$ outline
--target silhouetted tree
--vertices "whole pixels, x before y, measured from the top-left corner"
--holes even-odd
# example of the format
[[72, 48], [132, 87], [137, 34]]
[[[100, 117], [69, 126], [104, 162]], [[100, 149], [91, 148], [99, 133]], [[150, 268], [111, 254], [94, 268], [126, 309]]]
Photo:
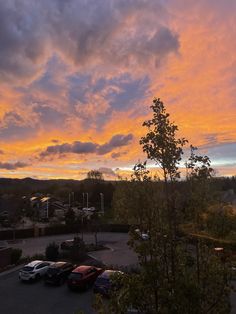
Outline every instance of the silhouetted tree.
[[[180, 196], [177, 187], [177, 181], [180, 176], [179, 165], [183, 151], [183, 147], [187, 142], [185, 138], [176, 139], [177, 126], [170, 122], [169, 115], [166, 111], [163, 103], [159, 99], [155, 99], [151, 107], [153, 111], [153, 118], [143, 123], [149, 129], [147, 134], [140, 142], [149, 159], [154, 160], [162, 169], [164, 181], [158, 184], [152, 179], [146, 167], [146, 163], [138, 163], [134, 168], [134, 172], [131, 183], [125, 182], [120, 193], [118, 187], [115, 193], [119, 193], [120, 197], [116, 197], [115, 209], [119, 211], [119, 216], [126, 215], [136, 219], [139, 229], [135, 225], [131, 228], [129, 244], [138, 255], [140, 267], [139, 273], [132, 274], [123, 276], [120, 292], [115, 291], [114, 295], [109, 303], [109, 309], [111, 313], [125, 313], [132, 306], [142, 313], [179, 314], [204, 314], [208, 313], [225, 314], [230, 312], [229, 292], [230, 278], [229, 264], [227, 260], [214, 253], [213, 249], [202, 242], [197, 252], [197, 257], [191, 251], [186, 237], [177, 238], [177, 232], [179, 227], [178, 214], [180, 210], [178, 200]], [[193, 163], [192, 174], [197, 175], [198, 178], [208, 176], [211, 172], [208, 158], [197, 158], [201, 165]], [[148, 236], [143, 237], [144, 231]]]
[[88, 172], [87, 175], [87, 179], [98, 180], [104, 180], [103, 175], [100, 171], [96, 170], [92, 170]]

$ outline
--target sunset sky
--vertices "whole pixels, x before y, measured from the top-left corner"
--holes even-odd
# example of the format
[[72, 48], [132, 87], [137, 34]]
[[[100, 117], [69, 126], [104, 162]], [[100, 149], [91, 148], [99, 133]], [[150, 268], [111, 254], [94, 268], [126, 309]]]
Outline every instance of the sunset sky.
[[141, 124], [151, 116], [150, 106], [154, 96], [162, 99], [171, 115], [171, 119], [179, 126], [178, 136], [185, 136], [193, 146], [199, 146], [199, 152], [208, 155], [211, 159], [217, 175], [236, 175], [236, 7], [236, 0], [50, 0], [6, 0], [0, 3], [0, 177], [65, 178], [79, 179], [84, 178], [90, 169], [98, 169], [104, 173], [106, 178], [116, 179], [118, 174], [125, 175], [137, 161], [146, 159], [138, 140], [146, 133]]

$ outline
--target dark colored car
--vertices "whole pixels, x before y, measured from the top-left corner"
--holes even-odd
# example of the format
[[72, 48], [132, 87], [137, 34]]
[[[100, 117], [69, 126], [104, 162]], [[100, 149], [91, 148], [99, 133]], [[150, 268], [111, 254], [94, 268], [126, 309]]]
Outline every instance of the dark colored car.
[[120, 274], [121, 276], [123, 273], [117, 270], [106, 270], [99, 276], [98, 276], [94, 284], [94, 293], [98, 293], [106, 297], [109, 297], [112, 291], [119, 289], [111, 280], [112, 276]]
[[73, 272], [69, 275], [67, 283], [69, 288], [73, 290], [74, 289], [86, 289], [91, 285], [92, 285], [99, 275], [104, 271], [102, 268], [98, 268], [93, 266], [87, 266], [83, 265], [85, 266], [80, 266], [73, 270]]
[[84, 244], [83, 240], [79, 237], [75, 237], [74, 239], [66, 240], [62, 242], [60, 246], [61, 248], [61, 250], [65, 250], [69, 251], [75, 246], [80, 246]]
[[44, 277], [45, 284], [46, 283], [57, 285], [62, 285], [67, 279], [67, 278], [75, 266], [70, 263], [66, 262], [57, 262], [48, 268], [48, 269]]

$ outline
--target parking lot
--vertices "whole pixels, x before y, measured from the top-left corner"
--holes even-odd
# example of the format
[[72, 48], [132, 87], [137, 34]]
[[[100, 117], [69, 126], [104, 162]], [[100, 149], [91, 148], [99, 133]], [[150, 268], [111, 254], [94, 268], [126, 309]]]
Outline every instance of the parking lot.
[[[7, 274], [0, 274], [0, 314], [76, 314], [81, 310], [86, 314], [94, 313], [92, 306], [94, 297], [92, 289], [84, 292], [71, 292], [65, 284], [59, 287], [45, 285], [42, 280], [34, 283], [28, 283], [20, 282], [18, 278], [18, 270]], [[126, 266], [137, 262], [136, 254], [127, 246], [128, 234], [120, 233], [98, 233], [98, 240], [103, 244], [110, 248], [110, 250], [92, 252], [91, 255], [104, 263], [108, 265], [122, 265]], [[11, 247], [21, 248], [23, 252], [23, 256], [32, 255], [39, 253], [44, 253], [46, 247], [50, 242], [54, 241], [59, 244], [64, 240], [73, 238], [74, 234], [63, 235], [24, 239], [15, 243], [11, 243]], [[94, 234], [85, 234], [84, 239], [86, 243], [94, 243]]]
[[46, 285], [41, 281], [30, 283], [18, 281], [18, 271], [14, 272], [0, 277], [0, 313], [3, 314], [77, 314], [80, 309], [87, 314], [94, 313], [92, 306], [94, 296], [91, 287], [88, 291], [82, 292], [73, 292], [69, 290], [65, 284], [59, 287]]
[[[43, 281], [32, 283], [23, 283], [18, 280], [18, 270], [7, 274], [0, 274], [0, 314], [76, 314], [81, 310], [86, 314], [94, 313], [92, 306], [94, 297], [92, 289], [84, 292], [73, 292], [69, 291], [66, 285], [58, 287], [44, 285]], [[110, 248], [110, 250], [92, 252], [91, 255], [107, 265], [121, 265], [125, 266], [137, 263], [137, 256], [127, 245], [128, 235], [119, 233], [100, 233], [98, 236], [99, 241]], [[36, 238], [25, 239], [14, 244], [11, 246], [23, 249], [23, 255], [32, 255], [36, 253], [43, 253], [48, 243], [54, 241], [58, 244], [67, 239], [71, 239], [75, 235], [64, 235]], [[231, 293], [232, 314], [235, 313], [236, 303], [236, 293]], [[93, 234], [87, 234], [83, 237], [86, 243], [90, 243], [94, 241]]]

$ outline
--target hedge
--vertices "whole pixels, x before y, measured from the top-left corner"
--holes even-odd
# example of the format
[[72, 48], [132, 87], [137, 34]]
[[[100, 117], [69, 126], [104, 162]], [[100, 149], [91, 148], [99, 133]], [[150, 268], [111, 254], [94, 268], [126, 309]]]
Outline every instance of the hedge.
[[195, 234], [190, 234], [186, 236], [189, 242], [190, 243], [195, 244], [197, 240], [205, 241], [204, 242], [205, 244], [214, 247], [222, 247], [226, 249], [232, 250], [232, 251], [236, 252], [236, 243], [235, 241], [231, 241], [223, 240], [211, 237], [205, 235]]
[[[64, 234], [71, 233], [77, 233], [81, 232], [79, 226], [58, 225], [47, 227], [43, 228], [39, 228], [39, 236], [43, 236]], [[15, 229], [14, 231], [9, 229], [10, 230], [0, 230], [0, 240], [12, 240], [13, 238], [18, 239], [33, 237], [34, 237], [34, 228], [29, 228], [31, 229]], [[128, 233], [130, 228], [130, 225], [118, 224], [103, 224], [98, 227], [99, 232], [113, 232]], [[89, 226], [84, 226], [83, 230], [84, 232], [89, 231], [94, 231], [92, 227], [89, 228]], [[14, 235], [15, 232], [15, 237]]]
[[32, 228], [28, 229], [20, 229], [10, 230], [12, 229], [6, 230], [0, 230], [0, 240], [12, 240], [13, 238], [18, 239], [25, 238], [34, 237], [34, 229]]

